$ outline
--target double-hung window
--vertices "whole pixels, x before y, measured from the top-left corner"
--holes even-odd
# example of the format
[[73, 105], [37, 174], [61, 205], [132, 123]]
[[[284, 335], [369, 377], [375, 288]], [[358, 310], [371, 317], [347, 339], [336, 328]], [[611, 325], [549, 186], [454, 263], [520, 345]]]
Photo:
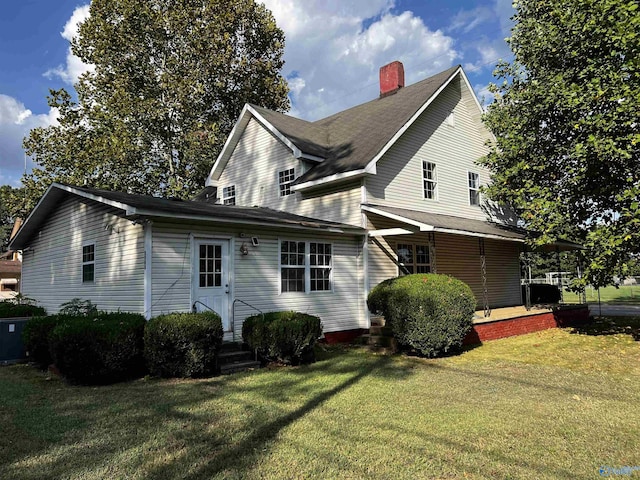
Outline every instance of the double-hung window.
[[423, 161], [423, 190], [425, 199], [436, 200], [437, 198], [437, 181], [436, 164], [431, 162]]
[[291, 185], [295, 179], [295, 168], [284, 170], [278, 172], [279, 195], [281, 197], [290, 195], [294, 193], [291, 189]]
[[397, 246], [397, 253], [400, 270], [400, 274], [409, 273], [407, 274], [420, 273], [430, 273], [431, 269], [429, 246], [419, 244], [399, 243]]
[[231, 186], [224, 187], [223, 190], [223, 204], [226, 205], [235, 205], [236, 203], [236, 196], [235, 185], [229, 185]]
[[94, 282], [95, 278], [95, 243], [92, 243], [83, 245], [82, 250], [82, 283], [90, 283]]
[[468, 172], [468, 177], [469, 199], [469, 205], [480, 205], [480, 195], [479, 186], [480, 188], [479, 179], [479, 174], [474, 172]]
[[332, 245], [328, 243], [311, 241], [299, 241], [281, 240], [280, 245], [280, 264], [281, 292], [303, 292], [332, 291]]

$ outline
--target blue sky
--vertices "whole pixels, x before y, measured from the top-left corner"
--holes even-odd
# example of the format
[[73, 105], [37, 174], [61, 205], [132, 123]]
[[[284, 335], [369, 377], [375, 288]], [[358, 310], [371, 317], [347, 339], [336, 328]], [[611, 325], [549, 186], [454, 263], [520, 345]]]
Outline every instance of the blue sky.
[[[407, 85], [457, 64], [462, 64], [476, 92], [487, 101], [486, 87], [492, 79], [491, 73], [497, 60], [511, 58], [504, 38], [510, 35], [511, 0], [354, 0], [263, 0], [286, 35], [284, 75], [289, 79], [292, 103], [291, 115], [314, 120], [377, 97], [379, 67], [396, 59], [404, 62]], [[46, 97], [50, 88], [73, 88], [74, 81], [87, 67], [69, 53], [69, 41], [75, 33], [77, 24], [88, 14], [88, 3], [81, 0], [23, 0], [5, 2], [0, 20], [0, 184], [19, 186], [25, 160], [21, 142], [30, 129], [55, 123], [57, 113], [46, 105]], [[33, 166], [27, 158], [27, 169]]]

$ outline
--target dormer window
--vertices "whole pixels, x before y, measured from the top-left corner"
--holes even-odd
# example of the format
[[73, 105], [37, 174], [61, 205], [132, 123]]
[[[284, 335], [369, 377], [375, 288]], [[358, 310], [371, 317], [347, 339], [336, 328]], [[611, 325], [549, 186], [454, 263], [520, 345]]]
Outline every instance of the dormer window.
[[226, 205], [235, 205], [236, 203], [236, 198], [235, 185], [231, 185], [223, 188], [223, 204]]
[[480, 205], [479, 178], [479, 174], [474, 172], [468, 172], [469, 203], [470, 205], [475, 206]]
[[294, 193], [291, 189], [291, 185], [295, 178], [295, 168], [284, 170], [278, 172], [279, 193], [280, 197], [288, 196]]
[[425, 199], [436, 200], [437, 198], [437, 181], [436, 164], [427, 161], [423, 161], [423, 190]]

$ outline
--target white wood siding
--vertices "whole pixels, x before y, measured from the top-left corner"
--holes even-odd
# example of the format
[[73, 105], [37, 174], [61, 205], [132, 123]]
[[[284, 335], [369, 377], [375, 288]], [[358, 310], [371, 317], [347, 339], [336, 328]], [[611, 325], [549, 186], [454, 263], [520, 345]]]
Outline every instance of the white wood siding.
[[[152, 315], [175, 311], [189, 311], [191, 307], [191, 265], [190, 237], [230, 237], [230, 246], [232, 270], [230, 280], [231, 284], [230, 305], [235, 297], [265, 312], [277, 310], [296, 310], [319, 316], [322, 320], [324, 332], [330, 332], [367, 327], [364, 314], [362, 250], [360, 238], [353, 237], [314, 235], [247, 227], [242, 230], [222, 227], [189, 226], [155, 223], [153, 227], [153, 255], [152, 272], [153, 276]], [[278, 239], [327, 241], [333, 244], [333, 292], [294, 293], [280, 293], [279, 252]], [[242, 304], [236, 304], [234, 323], [235, 340], [240, 340], [242, 322], [247, 316], [258, 313]], [[240, 237], [240, 231], [259, 238], [259, 247], [253, 247], [249, 239]], [[245, 256], [240, 253], [241, 242], [248, 242], [249, 254]]]
[[[77, 198], [68, 198], [62, 202], [30, 243], [30, 249], [23, 257], [22, 294], [37, 300], [50, 314], [57, 313], [61, 304], [75, 298], [92, 301], [101, 310], [114, 311], [118, 310], [143, 313], [144, 269], [144, 236], [142, 227], [117, 216], [117, 210], [90, 201]], [[82, 283], [82, 246], [89, 242], [95, 242], [95, 283]], [[108, 225], [112, 226], [111, 233], [104, 227]]]
[[303, 196], [299, 193], [284, 196], [280, 196], [278, 172], [295, 167], [296, 178], [303, 174], [308, 165], [304, 162], [294, 158], [290, 150], [270, 132], [265, 129], [257, 120], [252, 119], [248, 123], [239, 141], [218, 181], [218, 196], [221, 200], [223, 188], [235, 184], [236, 198], [236, 205], [251, 206], [262, 206], [319, 219], [345, 223], [357, 226], [361, 225], [360, 205], [361, 201], [360, 182], [351, 182]]
[[[446, 88], [383, 157], [377, 164], [377, 174], [366, 179], [367, 199], [369, 203], [484, 220], [487, 215], [477, 206], [469, 206], [468, 171], [480, 173], [481, 185], [489, 182], [489, 172], [474, 163], [488, 151], [483, 143], [489, 138], [487, 132], [478, 122], [477, 106], [473, 105], [464, 82], [457, 78]], [[436, 164], [437, 176], [437, 200], [424, 199], [423, 188], [423, 160]], [[454, 111], [454, 126], [449, 125], [446, 120], [450, 111]]]
[[[475, 295], [479, 308], [483, 308], [483, 291], [479, 242], [479, 238], [447, 234], [435, 233], [435, 260], [437, 273], [450, 275], [463, 281], [469, 285]], [[488, 295], [491, 308], [518, 305], [522, 304], [520, 289], [519, 245], [513, 242], [485, 239], [485, 251]], [[378, 245], [370, 242], [368, 254], [370, 289], [384, 280], [398, 275], [398, 267]], [[376, 238], [390, 254], [395, 255], [397, 243], [407, 243], [428, 244], [428, 235], [424, 233]], [[368, 226], [378, 229], [397, 227], [401, 225], [391, 220], [376, 217]]]

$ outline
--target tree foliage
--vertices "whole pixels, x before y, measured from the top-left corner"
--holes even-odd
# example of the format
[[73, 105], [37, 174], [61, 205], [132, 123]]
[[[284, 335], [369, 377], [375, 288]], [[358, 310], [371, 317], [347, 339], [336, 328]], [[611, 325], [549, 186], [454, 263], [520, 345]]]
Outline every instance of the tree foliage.
[[0, 188], [0, 252], [6, 251], [9, 242], [9, 238], [16, 220], [23, 208], [25, 201], [24, 197], [26, 191], [22, 188], [14, 188], [9, 185], [2, 185]]
[[245, 103], [254, 103], [279, 111], [289, 109], [287, 82], [279, 73], [283, 63], [284, 34], [276, 25], [271, 12], [253, 0], [181, 0], [92, 0], [90, 8], [90, 17], [79, 27], [79, 33], [72, 43], [72, 52], [94, 69], [83, 74], [75, 86], [77, 99], [64, 89], [51, 91], [48, 104], [59, 109], [59, 125], [33, 129], [23, 144], [38, 166], [24, 182], [30, 191], [40, 195], [52, 180], [139, 193], [187, 197], [202, 187], [207, 174]]
[[530, 229], [541, 233], [532, 243], [544, 244], [564, 235], [572, 235], [585, 245], [586, 281], [599, 285], [610, 283], [613, 275], [625, 273], [625, 263], [629, 256], [640, 249], [640, 132], [638, 121], [640, 106], [640, 11], [637, 2], [618, 0], [521, 0], [516, 3], [515, 27], [509, 40], [514, 56], [513, 62], [500, 64], [495, 72], [500, 83], [492, 86], [496, 99], [488, 108], [484, 121], [497, 137], [488, 154], [481, 162], [493, 171], [493, 183], [486, 191], [494, 199], [512, 206]]

